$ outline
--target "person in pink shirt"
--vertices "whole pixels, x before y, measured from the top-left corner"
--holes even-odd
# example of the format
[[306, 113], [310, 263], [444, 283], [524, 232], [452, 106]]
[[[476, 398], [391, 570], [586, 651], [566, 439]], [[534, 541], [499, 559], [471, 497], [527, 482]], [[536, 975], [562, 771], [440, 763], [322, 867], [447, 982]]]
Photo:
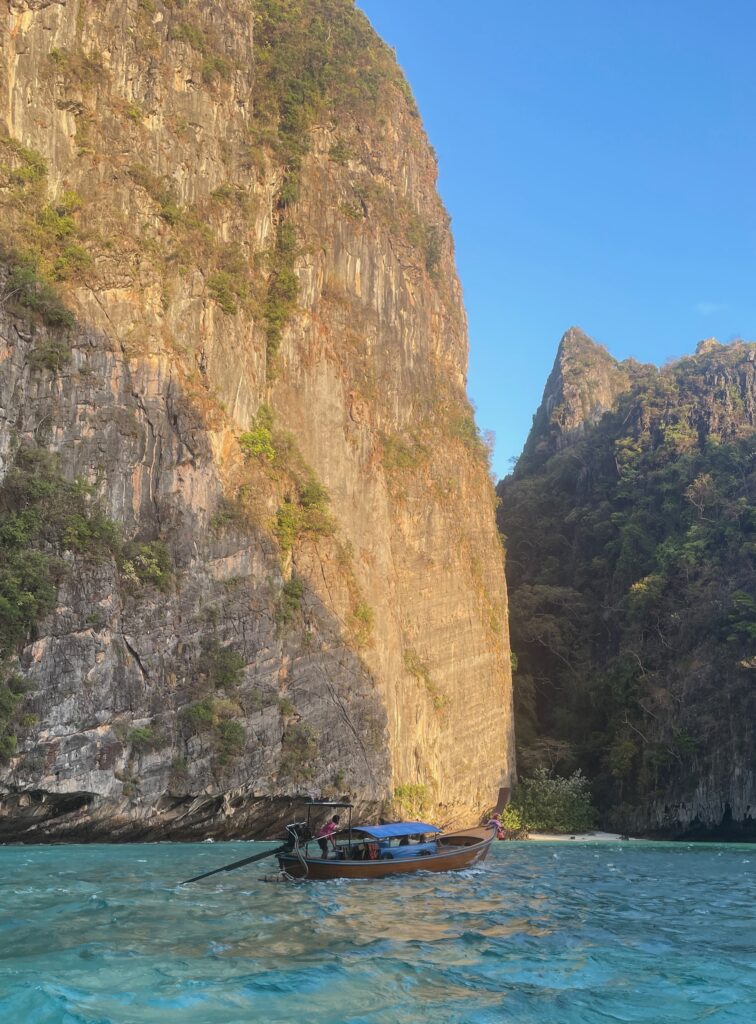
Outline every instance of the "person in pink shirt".
[[323, 859], [327, 859], [328, 855], [328, 844], [330, 842], [335, 852], [336, 844], [333, 835], [338, 830], [340, 819], [340, 815], [334, 815], [332, 819], [322, 826], [316, 836], [317, 841], [321, 849]]
[[494, 813], [486, 824], [486, 827], [491, 828], [495, 828], [497, 831], [497, 839], [506, 839], [506, 831], [502, 823], [500, 814]]

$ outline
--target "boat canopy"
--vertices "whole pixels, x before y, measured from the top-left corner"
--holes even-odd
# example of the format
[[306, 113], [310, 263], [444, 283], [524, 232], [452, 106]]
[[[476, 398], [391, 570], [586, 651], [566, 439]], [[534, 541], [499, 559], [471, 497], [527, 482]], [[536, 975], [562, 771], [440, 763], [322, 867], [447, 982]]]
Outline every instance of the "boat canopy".
[[416, 834], [439, 833], [440, 829], [432, 825], [417, 821], [397, 822], [388, 824], [371, 826], [372, 825], [354, 826], [353, 831], [365, 833], [376, 839], [384, 839], [407, 836]]

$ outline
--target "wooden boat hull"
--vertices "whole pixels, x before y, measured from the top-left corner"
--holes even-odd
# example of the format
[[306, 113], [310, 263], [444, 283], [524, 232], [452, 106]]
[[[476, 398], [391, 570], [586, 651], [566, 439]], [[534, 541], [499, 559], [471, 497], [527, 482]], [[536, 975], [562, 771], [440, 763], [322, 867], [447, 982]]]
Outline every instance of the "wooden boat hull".
[[444, 872], [464, 869], [483, 863], [497, 832], [486, 828], [472, 828], [440, 836], [438, 840], [438, 852], [429, 855], [370, 861], [333, 859], [324, 859], [320, 857], [304, 857], [305, 864], [294, 854], [278, 854], [278, 861], [281, 868], [294, 878], [305, 878], [313, 880], [330, 880], [344, 878], [364, 879], [379, 878], [421, 871]]

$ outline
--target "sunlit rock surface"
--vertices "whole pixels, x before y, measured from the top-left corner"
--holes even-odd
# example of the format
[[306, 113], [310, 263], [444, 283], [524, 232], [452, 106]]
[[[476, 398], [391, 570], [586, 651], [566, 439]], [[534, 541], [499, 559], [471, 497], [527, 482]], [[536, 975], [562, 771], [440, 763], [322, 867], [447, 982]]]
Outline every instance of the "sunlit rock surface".
[[[278, 3], [13, 2], [0, 19], [3, 215], [11, 225], [0, 320], [0, 475], [11, 473], [20, 448], [54, 452], [61, 477], [90, 485], [89, 502], [117, 524], [122, 548], [102, 557], [57, 539], [63, 566], [54, 608], [5, 659], [28, 689], [10, 724], [18, 747], [2, 766], [2, 837], [111, 837], [260, 834], [290, 817], [295, 796], [351, 796], [365, 814], [397, 809], [455, 822], [478, 814], [510, 780], [513, 758], [506, 592], [485, 454], [465, 396], [466, 326], [447, 218], [435, 190], [436, 164], [411, 99], [390, 54], [347, 0], [321, 0], [288, 24]], [[343, 81], [315, 88], [313, 100], [279, 96], [283, 53], [295, 52], [304, 31], [322, 34], [322, 46], [360, 55], [364, 67], [337, 66]], [[12, 269], [28, 247], [77, 319], [73, 327], [51, 325], [14, 295]], [[128, 543], [168, 552], [171, 567], [159, 577], [134, 573]], [[239, 436], [260, 424], [267, 415], [276, 456], [240, 447]], [[310, 515], [307, 481], [319, 489]]]

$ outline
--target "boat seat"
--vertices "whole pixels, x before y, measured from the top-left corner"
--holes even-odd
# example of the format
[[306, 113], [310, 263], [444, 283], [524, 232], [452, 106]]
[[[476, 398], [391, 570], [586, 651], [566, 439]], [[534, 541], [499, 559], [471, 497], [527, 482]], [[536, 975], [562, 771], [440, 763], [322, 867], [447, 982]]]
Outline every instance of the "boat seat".
[[430, 855], [437, 852], [436, 843], [422, 843], [402, 846], [395, 846], [388, 848], [382, 848], [380, 854], [380, 860], [397, 859], [402, 859], [410, 857]]

